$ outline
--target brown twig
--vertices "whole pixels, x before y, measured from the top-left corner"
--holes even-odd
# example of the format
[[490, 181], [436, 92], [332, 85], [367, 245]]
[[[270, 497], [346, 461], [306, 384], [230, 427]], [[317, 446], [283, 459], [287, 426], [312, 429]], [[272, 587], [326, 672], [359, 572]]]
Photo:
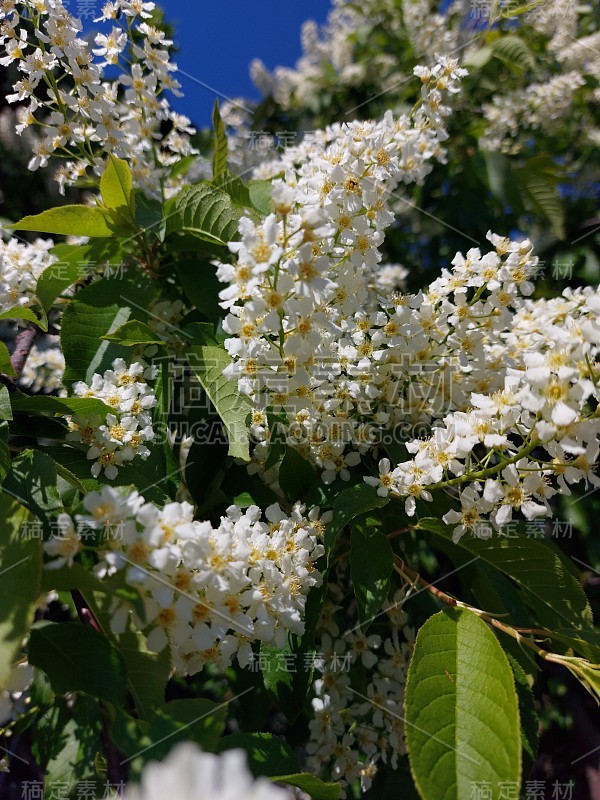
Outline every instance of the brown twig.
[[16, 383], [24, 368], [28, 357], [41, 331], [35, 323], [30, 323], [27, 327], [20, 331], [16, 338], [15, 347], [10, 360], [16, 376], [12, 377], [7, 375], [0, 375], [0, 381], [12, 392], [16, 391]]

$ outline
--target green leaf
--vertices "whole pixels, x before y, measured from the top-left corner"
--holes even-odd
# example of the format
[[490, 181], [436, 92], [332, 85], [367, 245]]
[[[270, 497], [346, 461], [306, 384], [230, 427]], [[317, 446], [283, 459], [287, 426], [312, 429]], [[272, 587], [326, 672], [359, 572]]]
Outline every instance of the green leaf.
[[0, 420], [11, 420], [13, 419], [11, 403], [10, 399], [10, 395], [6, 386], [4, 385], [0, 385]]
[[136, 225], [147, 233], [154, 235], [161, 242], [163, 242], [166, 234], [166, 220], [164, 216], [162, 203], [156, 199], [148, 197], [144, 192], [140, 191], [135, 193], [135, 219]]
[[328, 559], [340, 533], [347, 524], [360, 515], [378, 508], [382, 508], [389, 502], [389, 498], [379, 496], [375, 488], [363, 483], [349, 488], [341, 492], [334, 500], [333, 517], [325, 532], [324, 543]]
[[15, 393], [12, 398], [12, 407], [14, 412], [36, 414], [58, 414], [64, 416], [79, 414], [86, 416], [105, 415], [112, 412], [112, 408], [97, 398], [62, 398], [41, 395], [31, 396]]
[[213, 753], [224, 728], [227, 713], [226, 704], [217, 704], [205, 699], [192, 698], [183, 700], [174, 700], [157, 709], [150, 722], [149, 736], [155, 743], [149, 751], [149, 757], [153, 760], [162, 760], [174, 745], [180, 741], [194, 741], [206, 751]]
[[146, 308], [152, 297], [152, 286], [149, 280], [143, 276], [126, 275], [123, 279], [104, 279], [82, 289], [68, 306], [63, 316], [61, 328], [61, 344], [66, 363], [65, 382], [82, 380], [90, 383], [95, 372], [101, 373], [110, 367], [116, 357], [128, 359], [130, 355], [126, 348], [101, 338], [115, 331], [132, 318], [143, 318], [147, 316]]
[[302, 500], [316, 479], [316, 473], [314, 467], [292, 447], [288, 447], [281, 463], [278, 483], [291, 501]]
[[226, 378], [222, 372], [231, 362], [231, 358], [223, 348], [212, 346], [191, 346], [187, 351], [190, 367], [202, 385], [225, 426], [229, 441], [229, 455], [249, 461], [249, 428], [247, 420], [251, 407], [247, 398], [239, 393], [237, 381]]
[[120, 651], [125, 661], [130, 688], [138, 714], [143, 719], [149, 720], [156, 709], [164, 705], [166, 686], [172, 670], [169, 647], [164, 648], [160, 653], [152, 652], [147, 648], [145, 635], [134, 628], [130, 619], [128, 631], [116, 637]]
[[530, 773], [537, 757], [538, 743], [539, 739], [538, 735], [539, 721], [535, 708], [533, 693], [527, 675], [514, 657], [507, 653], [507, 657], [513, 672], [518, 700], [522, 751], [522, 771], [523, 779], [526, 780]]
[[[81, 696], [71, 706], [70, 710], [66, 712], [64, 700], [59, 707], [59, 715], [53, 715], [54, 709], [49, 712], [48, 719], [41, 732], [46, 740], [40, 749], [44, 749], [49, 757], [47, 764], [39, 764], [44, 767], [45, 779], [46, 797], [51, 797], [56, 792], [56, 786], [61, 786], [61, 795], [76, 800], [76, 788], [80, 785], [79, 781], [89, 789], [93, 786], [94, 796], [101, 796], [107, 779], [100, 779], [95, 768], [95, 757], [103, 748], [101, 711], [98, 703], [92, 698]], [[68, 794], [62, 792], [68, 787]]]
[[248, 189], [252, 203], [255, 209], [263, 215], [268, 215], [271, 211], [272, 184], [270, 180], [253, 180], [248, 183]]
[[105, 334], [102, 339], [127, 347], [152, 344], [164, 345], [164, 341], [153, 332], [146, 323], [136, 320], [131, 320], [122, 325], [110, 334]]
[[213, 173], [213, 181], [217, 183], [227, 170], [228, 143], [224, 125], [220, 115], [218, 99], [215, 101], [212, 118], [214, 133]]
[[557, 640], [574, 650], [593, 663], [600, 664], [600, 631], [594, 630], [559, 629], [552, 631], [552, 638]]
[[535, 70], [536, 64], [534, 54], [524, 40], [516, 35], [510, 34], [503, 36], [494, 43], [492, 49], [493, 56], [507, 64], [514, 66], [523, 71], [531, 70]]
[[351, 528], [351, 542], [350, 565], [352, 582], [358, 606], [359, 618], [361, 622], [368, 622], [379, 612], [388, 594], [391, 574], [393, 570], [393, 553], [391, 545], [379, 523], [375, 520], [369, 519], [362, 524], [353, 524]]
[[109, 208], [132, 219], [135, 214], [135, 201], [133, 189], [133, 180], [131, 171], [127, 162], [111, 154], [100, 180], [100, 190], [104, 204]]
[[271, 779], [275, 782], [282, 783], [300, 788], [304, 792], [310, 796], [314, 800], [338, 800], [341, 793], [341, 785], [337, 783], [326, 783], [316, 776], [308, 773], [295, 774], [272, 777]]
[[408, 673], [405, 698], [406, 734], [412, 773], [422, 800], [464, 800], [471, 795], [473, 784], [484, 783], [489, 786], [491, 800], [499, 800], [502, 794], [502, 782], [520, 784], [521, 766], [521, 752], [518, 703], [511, 666], [497, 640], [482, 620], [471, 612], [457, 609], [445, 609], [427, 620], [419, 631]]
[[42, 548], [40, 540], [27, 536], [25, 526], [29, 519], [28, 511], [4, 493], [0, 495], [0, 690], [6, 686], [11, 673], [13, 662], [18, 655], [21, 644], [32, 623], [35, 603], [39, 595], [42, 566]]
[[482, 69], [489, 62], [493, 55], [493, 51], [492, 47], [486, 46], [480, 46], [469, 50], [465, 54], [463, 61], [464, 66], [468, 68], [470, 73], [472, 73], [474, 69]]
[[264, 685], [277, 707], [286, 717], [290, 723], [294, 723], [300, 715], [305, 705], [312, 678], [312, 662], [304, 660], [309, 651], [308, 643], [295, 635], [289, 635], [288, 640], [284, 648], [266, 644], [262, 642], [260, 648], [260, 663]]
[[268, 733], [239, 733], [229, 735], [219, 740], [216, 751], [218, 753], [233, 749], [242, 749], [247, 753], [249, 769], [255, 777], [294, 774], [299, 771], [299, 764], [297, 756], [285, 741], [281, 738]]
[[224, 287], [216, 276], [216, 267], [203, 259], [195, 257], [193, 258], [182, 258], [177, 260], [175, 266], [183, 289], [192, 306], [209, 319], [220, 319], [223, 311], [219, 305], [219, 293]]
[[564, 215], [564, 210], [558, 187], [560, 178], [557, 172], [557, 167], [549, 155], [540, 155], [529, 159], [524, 166], [513, 170], [517, 184], [521, 191], [528, 207], [539, 214], [549, 222], [556, 237], [561, 240], [565, 240]]
[[54, 689], [59, 695], [74, 691], [81, 691], [116, 705], [123, 705], [127, 694], [127, 684], [125, 663], [121, 654], [111, 643], [108, 638], [90, 627], [77, 623], [57, 623], [45, 621], [36, 623], [32, 629], [29, 646], [29, 661], [47, 674]]
[[75, 563], [70, 566], [66, 566], [56, 569], [46, 569], [42, 571], [41, 587], [42, 591], [47, 592], [53, 591], [66, 592], [77, 590], [83, 593], [94, 591], [106, 592], [108, 589], [101, 580], [94, 575], [94, 573], [80, 564]]
[[62, 511], [62, 504], [57, 487], [57, 474], [56, 467], [52, 459], [45, 454], [38, 451], [24, 450], [12, 461], [10, 470], [3, 484], [3, 490], [16, 499], [42, 522], [46, 531], [50, 530], [51, 521]]
[[47, 331], [48, 326], [47, 319], [44, 309], [40, 308], [40, 314], [39, 318], [31, 308], [23, 306], [16, 306], [6, 311], [0, 313], [0, 320], [7, 319], [23, 319], [34, 323], [44, 331]]
[[[7, 420], [0, 422], [0, 482], [2, 482], [8, 473], [11, 463], [10, 451], [8, 446], [9, 432], [9, 428]], [[0, 401], [3, 394], [0, 389]]]
[[167, 233], [186, 233], [216, 245], [224, 246], [237, 236], [238, 214], [231, 199], [228, 194], [207, 183], [203, 183], [198, 185], [185, 188], [167, 204]]
[[26, 216], [17, 223], [8, 227], [17, 230], [34, 231], [46, 233], [79, 236], [107, 238], [113, 235], [114, 224], [107, 212], [98, 207], [79, 205], [66, 205], [47, 210], [35, 216]]
[[229, 195], [235, 204], [243, 208], [252, 208], [253, 205], [250, 193], [248, 188], [240, 178], [226, 169], [215, 182], [215, 185]]
[[94, 268], [103, 263], [114, 264], [120, 256], [120, 248], [117, 241], [110, 239], [104, 241], [96, 240], [90, 244], [82, 245], [76, 245], [58, 244], [50, 252], [58, 260], [43, 271], [38, 281], [36, 291], [37, 296], [46, 312], [50, 309], [59, 295], [67, 289], [91, 273]]
[[[592, 613], [584, 591], [572, 572], [572, 567], [557, 550], [538, 539], [520, 537], [508, 538], [495, 536], [488, 541], [464, 535], [456, 546], [481, 559], [513, 580], [522, 589], [522, 597], [534, 613], [539, 625], [551, 629], [564, 627], [577, 628], [593, 628]], [[438, 519], [424, 518], [418, 522], [418, 528], [430, 531], [447, 539], [451, 539], [451, 530]], [[520, 620], [514, 620], [515, 624], [519, 624]]]
[[[4, 343], [0, 341], [0, 373], [14, 377], [16, 373], [13, 366], [11, 362], [10, 354], [7, 347]], [[6, 391], [6, 386], [1, 387]]]

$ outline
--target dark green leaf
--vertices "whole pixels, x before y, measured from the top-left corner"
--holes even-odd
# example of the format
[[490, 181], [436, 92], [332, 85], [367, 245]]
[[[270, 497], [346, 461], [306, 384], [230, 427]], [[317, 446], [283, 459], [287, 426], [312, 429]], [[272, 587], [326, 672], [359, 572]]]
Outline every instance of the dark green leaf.
[[44, 621], [35, 624], [31, 632], [29, 647], [29, 661], [47, 674], [54, 690], [59, 694], [75, 691], [81, 691], [117, 705], [123, 704], [127, 693], [127, 683], [125, 663], [121, 654], [111, 643], [107, 637], [91, 628], [78, 623], [56, 623]]
[[350, 565], [352, 582], [358, 606], [360, 622], [368, 622], [378, 613], [388, 594], [391, 574], [393, 570], [393, 553], [391, 545], [382, 528], [375, 520], [368, 519], [362, 523], [356, 523], [351, 526], [351, 542]]
[[42, 547], [39, 539], [30, 537], [26, 526], [30, 518], [27, 510], [5, 494], [0, 495], [0, 690], [6, 686], [14, 661], [18, 655], [22, 642], [32, 623], [35, 602], [39, 596], [42, 566]]
[[255, 777], [293, 774], [299, 772], [299, 765], [298, 758], [284, 740], [277, 736], [267, 733], [241, 733], [229, 735], [219, 740], [217, 748], [218, 753], [233, 749], [242, 749], [247, 753], [249, 768]]
[[316, 473], [314, 467], [292, 447], [287, 447], [284, 457], [281, 463], [279, 474], [279, 484], [290, 500], [295, 501], [303, 499], [311, 486], [316, 479]]
[[226, 428], [229, 441], [229, 455], [249, 461], [249, 426], [247, 420], [251, 407], [247, 398], [239, 393], [237, 380], [224, 377], [223, 371], [231, 362], [231, 358], [223, 348], [212, 346], [191, 346], [187, 352], [191, 368], [202, 385]]
[[340, 533], [347, 524], [360, 515], [378, 508], [382, 508], [389, 502], [389, 498], [379, 496], [375, 488], [363, 483], [349, 488], [341, 492], [334, 501], [333, 518], [326, 531], [324, 541], [328, 559]]

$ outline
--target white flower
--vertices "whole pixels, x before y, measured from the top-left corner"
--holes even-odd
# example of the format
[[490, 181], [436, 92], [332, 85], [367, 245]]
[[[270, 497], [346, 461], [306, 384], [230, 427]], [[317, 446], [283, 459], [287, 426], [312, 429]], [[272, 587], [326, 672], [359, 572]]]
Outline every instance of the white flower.
[[379, 477], [365, 476], [364, 481], [368, 484], [377, 488], [377, 494], [382, 497], [387, 497], [389, 493], [394, 487], [394, 478], [391, 469], [390, 459], [384, 458], [379, 461]]
[[226, 751], [219, 755], [203, 752], [193, 743], [179, 743], [162, 763], [151, 762], [144, 767], [139, 787], [130, 784], [125, 791], [124, 800], [218, 800], [291, 800], [290, 792], [273, 784], [268, 778], [254, 778], [248, 768], [246, 753], [241, 750]]

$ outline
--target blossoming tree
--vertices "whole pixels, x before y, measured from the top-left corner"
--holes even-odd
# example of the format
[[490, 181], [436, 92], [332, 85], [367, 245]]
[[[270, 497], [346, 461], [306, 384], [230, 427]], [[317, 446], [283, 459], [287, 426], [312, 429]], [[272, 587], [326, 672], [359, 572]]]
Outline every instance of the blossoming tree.
[[[0, 4], [3, 65], [19, 72], [11, 99], [18, 105], [19, 131], [35, 131], [32, 171], [61, 160], [54, 174], [61, 188], [87, 187], [86, 203], [57, 206], [15, 222], [0, 245], [0, 317], [20, 322], [14, 344], [0, 347], [1, 680], [4, 766], [17, 775], [28, 760], [49, 792], [66, 783], [66, 797], [116, 795], [125, 782], [127, 798], [312, 798], [412, 796], [466, 800], [479, 785], [493, 798], [518, 796], [536, 753], [536, 726], [531, 686], [542, 661], [571, 673], [598, 698], [599, 642], [577, 568], [543, 535], [560, 495], [598, 487], [600, 296], [596, 287], [566, 289], [560, 296], [534, 298], [539, 262], [530, 239], [508, 236], [501, 217], [478, 245], [455, 255], [429, 284], [414, 293], [398, 290], [398, 270], [382, 263], [386, 237], [394, 228], [398, 199], [447, 164], [452, 151], [452, 112], [468, 74], [440, 37], [440, 56], [415, 65], [409, 78], [418, 95], [412, 109], [387, 110], [375, 119], [331, 123], [240, 177], [240, 160], [216, 104], [210, 175], [203, 178], [190, 122], [170, 109], [167, 94], [179, 91], [166, 34], [156, 25], [153, 2], [111, 1], [101, 11], [105, 29], [91, 46], [61, 0], [6, 0]], [[534, 89], [523, 107], [507, 99], [517, 131], [532, 123]], [[491, 103], [487, 141], [501, 142]], [[485, 31], [470, 63], [488, 58]]]

